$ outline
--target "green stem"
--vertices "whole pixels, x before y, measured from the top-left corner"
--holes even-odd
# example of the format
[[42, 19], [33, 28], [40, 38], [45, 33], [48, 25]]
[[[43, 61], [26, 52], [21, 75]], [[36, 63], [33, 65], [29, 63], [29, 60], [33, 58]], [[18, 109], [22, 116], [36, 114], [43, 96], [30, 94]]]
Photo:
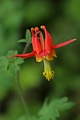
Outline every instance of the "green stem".
[[27, 107], [25, 100], [24, 100], [22, 88], [20, 82], [19, 76], [19, 72], [17, 72], [17, 84], [19, 93], [21, 100], [22, 104], [23, 104], [26, 115], [30, 120], [30, 115], [28, 110]]
[[[27, 105], [24, 98], [22, 88], [20, 83], [19, 72], [17, 72], [17, 81], [18, 89], [21, 100], [22, 103], [26, 113], [26, 115], [29, 119], [30, 120], [30, 116], [29, 112], [27, 108]], [[31, 40], [29, 40], [26, 44], [25, 49], [24, 47], [23, 53], [27, 53], [26, 52], [31, 42]]]
[[26, 52], [28, 48], [31, 43], [31, 40], [29, 40], [26, 44], [25, 49], [24, 47], [23, 53], [27, 53]]

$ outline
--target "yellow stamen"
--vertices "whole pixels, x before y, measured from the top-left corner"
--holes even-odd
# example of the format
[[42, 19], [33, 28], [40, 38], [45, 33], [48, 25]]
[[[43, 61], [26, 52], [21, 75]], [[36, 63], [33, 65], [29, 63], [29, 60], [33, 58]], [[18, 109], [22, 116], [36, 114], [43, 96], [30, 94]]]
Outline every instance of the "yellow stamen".
[[54, 76], [54, 72], [51, 68], [49, 61], [47, 59], [43, 59], [44, 65], [44, 70], [43, 74], [49, 82], [51, 78], [52, 80]]

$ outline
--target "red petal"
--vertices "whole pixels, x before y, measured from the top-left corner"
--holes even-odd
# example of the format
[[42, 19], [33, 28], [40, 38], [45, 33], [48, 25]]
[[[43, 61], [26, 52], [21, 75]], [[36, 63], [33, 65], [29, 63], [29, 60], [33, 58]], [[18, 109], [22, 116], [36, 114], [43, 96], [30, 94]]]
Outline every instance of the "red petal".
[[70, 44], [70, 43], [75, 41], [77, 39], [71, 39], [71, 40], [64, 42], [61, 43], [54, 46], [54, 48], [59, 48], [68, 44]]
[[[36, 51], [37, 55], [38, 54], [42, 51], [42, 48], [39, 40], [38, 39], [38, 32], [39, 30], [37, 26], [34, 30], [34, 28], [31, 29], [32, 37], [32, 42], [33, 50]], [[35, 33], [34, 35], [34, 31], [35, 29]]]
[[49, 54], [50, 54], [50, 51], [45, 49], [46, 50], [44, 50], [39, 53], [39, 56], [43, 58], [44, 57]]
[[42, 47], [40, 41], [38, 40], [38, 36], [36, 34], [35, 39], [35, 50], [38, 55], [42, 50]]
[[34, 28], [31, 28], [32, 40], [32, 44], [34, 52], [35, 50], [35, 37], [34, 32]]
[[44, 25], [40, 27], [44, 30], [45, 34], [45, 49], [47, 49], [51, 52], [54, 45], [53, 41], [51, 36]]
[[33, 56], [35, 56], [35, 51], [30, 52], [32, 53], [23, 54], [19, 54], [11, 56], [10, 57], [10, 58], [17, 57], [25, 58], [29, 58]]

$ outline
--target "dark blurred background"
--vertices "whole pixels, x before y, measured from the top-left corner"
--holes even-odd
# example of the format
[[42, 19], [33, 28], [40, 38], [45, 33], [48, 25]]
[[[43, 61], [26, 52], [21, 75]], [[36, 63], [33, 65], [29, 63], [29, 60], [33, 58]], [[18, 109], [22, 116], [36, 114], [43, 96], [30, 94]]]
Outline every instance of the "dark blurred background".
[[[41, 107], [46, 97], [48, 97], [51, 99], [58, 98], [66, 96], [70, 99], [68, 100], [75, 102], [76, 104], [72, 109], [63, 114], [62, 113], [60, 118], [57, 119], [62, 120], [80, 120], [80, 43], [80, 0], [0, 0], [0, 55], [2, 56], [7, 54], [8, 50], [13, 50], [17, 49], [21, 54], [23, 50], [25, 45], [24, 43], [20, 43], [16, 42], [20, 39], [25, 38], [25, 34], [26, 30], [36, 26], [45, 25], [52, 36], [55, 44], [74, 38], [78, 39], [77, 40], [69, 45], [56, 50], [57, 56], [59, 56], [52, 61], [51, 60], [51, 65], [54, 71], [55, 71], [55, 75], [54, 79], [49, 82], [44, 78], [42, 74], [43, 70], [43, 63], [37, 63], [34, 58], [26, 59], [24, 64], [21, 67], [20, 76], [20, 80], [24, 94], [25, 99], [28, 105], [29, 110], [31, 114], [32, 115], [36, 115], [39, 110]], [[21, 116], [24, 115], [24, 109], [21, 103], [18, 93], [16, 81], [13, 76], [9, 73], [4, 71], [5, 72], [0, 72], [0, 120], [12, 120], [16, 119]], [[32, 51], [32, 46], [30, 46], [28, 52]]]

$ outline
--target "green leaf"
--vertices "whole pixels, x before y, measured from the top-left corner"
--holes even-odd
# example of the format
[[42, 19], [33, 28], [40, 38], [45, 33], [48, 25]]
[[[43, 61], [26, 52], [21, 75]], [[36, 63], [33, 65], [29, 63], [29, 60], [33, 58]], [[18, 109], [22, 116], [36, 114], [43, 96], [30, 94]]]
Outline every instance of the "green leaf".
[[17, 58], [15, 62], [15, 63], [19, 65], [25, 62], [24, 61], [22, 58]]
[[73, 105], [73, 103], [72, 102], [68, 102], [68, 99], [65, 97], [60, 99], [54, 100], [49, 103], [48, 102], [47, 100], [45, 101], [43, 106], [39, 112], [38, 116], [39, 114], [39, 117], [40, 115], [39, 120], [44, 120], [44, 119], [48, 120], [52, 119], [50, 120], [56, 120], [56, 118], [60, 116], [60, 112], [59, 114], [60, 111], [68, 109], [72, 107]]
[[21, 39], [17, 42], [19, 43], [23, 42], [26, 43], [28, 41], [25, 39]]
[[7, 57], [4, 58], [7, 58], [9, 63], [8, 68], [11, 72], [12, 74], [16, 74], [19, 70], [20, 72], [20, 66], [18, 65], [20, 65], [25, 61], [21, 58], [15, 58], [17, 57], [12, 58], [8, 58], [13, 55], [18, 54], [18, 51], [16, 50], [14, 51], [12, 50], [8, 52]]
[[12, 51], [14, 50], [10, 50], [10, 52], [9, 50], [6, 56], [8, 57], [19, 53], [18, 52], [17, 50]]
[[31, 40], [31, 34], [29, 29], [27, 29], [26, 32], [26, 37], [25, 35], [26, 39], [22, 39], [18, 41], [19, 43], [22, 42], [26, 43], [27, 42], [30, 40]]
[[20, 65], [25, 61], [21, 58], [8, 58], [11, 56], [15, 54], [18, 54], [17, 50], [13, 51], [12, 49], [11, 52], [10, 50], [6, 56], [4, 56], [0, 57], [0, 69], [1, 71], [0, 72], [5, 70], [9, 70], [13, 75], [17, 73], [19, 70], [20, 72], [20, 66], [18, 65]]
[[20, 71], [20, 69], [19, 65], [12, 63], [9, 67], [10, 72], [14, 75], [19, 71]]
[[18, 59], [16, 57], [12, 58], [8, 58], [13, 55], [18, 54], [18, 51], [16, 50], [12, 51], [14, 50], [9, 50], [11, 51], [8, 51], [7, 55], [6, 55], [9, 61], [9, 63], [12, 62], [12, 63], [16, 61], [14, 60]]
[[1, 56], [3, 57], [0, 57], [0, 70], [2, 70], [3, 71], [7, 69], [9, 63], [7, 58], [5, 56]]
[[13, 58], [9, 58], [9, 57], [13, 55], [18, 54], [18, 51], [16, 50], [14, 51], [12, 50], [8, 52], [7, 56], [9, 60], [9, 61], [19, 65], [23, 63], [25, 61], [21, 58], [17, 58], [15, 57]]
[[31, 41], [31, 34], [29, 29], [27, 29], [26, 32], [26, 41], [27, 43], [30, 39]]

